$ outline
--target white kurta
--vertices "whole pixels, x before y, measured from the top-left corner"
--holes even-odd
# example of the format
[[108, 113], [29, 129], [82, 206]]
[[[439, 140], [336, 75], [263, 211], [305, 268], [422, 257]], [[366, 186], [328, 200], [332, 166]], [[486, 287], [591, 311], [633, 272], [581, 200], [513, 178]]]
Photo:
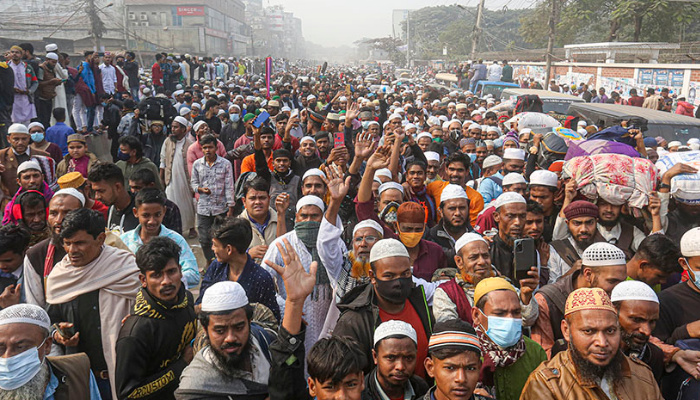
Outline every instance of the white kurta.
[[[182, 230], [183, 234], [187, 232], [195, 226], [195, 214], [194, 199], [192, 195], [190, 185], [186, 175], [186, 163], [182, 156], [181, 156], [186, 139], [184, 138], [177, 142], [174, 151], [175, 154], [172, 167], [172, 171], [170, 184], [166, 187], [165, 191], [167, 198], [174, 202], [179, 207], [182, 223]], [[162, 146], [160, 159], [161, 163], [160, 168], [164, 168], [165, 152], [166, 146]]]
[[[60, 108], [64, 108], [68, 113], [67, 103], [67, 99], [65, 89], [65, 83], [61, 83], [55, 87], [56, 95], [53, 99], [53, 109]], [[64, 79], [68, 79], [68, 71], [59, 64], [57, 64], [54, 70], [57, 78]], [[57, 124], [52, 112], [51, 119], [51, 126]]]

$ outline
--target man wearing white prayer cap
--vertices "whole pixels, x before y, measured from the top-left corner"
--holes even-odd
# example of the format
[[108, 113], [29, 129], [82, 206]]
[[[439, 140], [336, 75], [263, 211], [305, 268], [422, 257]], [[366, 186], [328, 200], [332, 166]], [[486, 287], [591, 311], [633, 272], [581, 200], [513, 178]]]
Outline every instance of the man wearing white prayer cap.
[[529, 199], [539, 203], [542, 207], [544, 218], [544, 231], [543, 236], [546, 242], [551, 242], [555, 223], [560, 209], [554, 202], [554, 198], [558, 188], [558, 177], [556, 173], [546, 170], [536, 170], [530, 175], [529, 190]]
[[312, 195], [322, 199], [326, 197], [327, 187], [323, 179], [327, 178], [324, 172], [317, 168], [311, 168], [304, 173], [301, 180], [301, 191], [303, 196]]
[[382, 212], [386, 206], [387, 206], [391, 203], [396, 203], [400, 205], [403, 201], [404, 197], [404, 193], [403, 186], [393, 181], [388, 181], [378, 186], [377, 192], [377, 211]]
[[455, 242], [466, 233], [473, 230], [470, 223], [469, 216], [469, 200], [464, 188], [458, 185], [449, 184], [442, 190], [441, 203], [437, 206], [442, 216], [439, 222], [428, 231], [426, 239], [441, 246], [447, 259], [447, 267], [454, 269], [458, 268], [455, 262]]
[[503, 157], [504, 164], [503, 168], [504, 174], [515, 172], [522, 174], [524, 169], [525, 164], [525, 160], [526, 154], [524, 150], [515, 148], [508, 148], [504, 150]]
[[426, 176], [426, 185], [435, 181], [439, 179], [438, 172], [440, 168], [441, 163], [441, 159], [440, 155], [436, 152], [432, 151], [425, 151], [424, 155], [427, 161]]
[[424, 153], [428, 151], [433, 140], [433, 138], [431, 134], [427, 132], [420, 132], [416, 137], [416, 142], [421, 149]]
[[[294, 229], [279, 237], [271, 243], [263, 259], [262, 266], [271, 274], [279, 289], [278, 300], [282, 311], [286, 294], [281, 276], [272, 268], [267, 265], [268, 261], [278, 265], [285, 265], [277, 245], [284, 246], [287, 242], [295, 251], [304, 269], [308, 272], [313, 261], [318, 263], [315, 286], [312, 295], [305, 299], [304, 312], [307, 324], [305, 340], [306, 353], [319, 338], [323, 330], [324, 323], [333, 299], [333, 288], [335, 282], [334, 274], [328, 272], [318, 250], [318, 239], [320, 235], [320, 229], [326, 208], [324, 203], [319, 197], [312, 195], [307, 195], [300, 198], [297, 202]], [[346, 246], [339, 237], [333, 244], [341, 255], [346, 252]], [[333, 221], [334, 225], [338, 221]]]
[[[58, 400], [79, 399], [101, 399], [94, 376], [89, 368], [90, 362], [85, 352], [63, 356], [48, 356], [53, 343], [51, 335], [51, 321], [46, 311], [41, 307], [30, 304], [18, 304], [6, 308], [0, 311], [0, 345], [3, 350], [2, 358], [4, 367], [0, 369], [0, 399], [54, 399]], [[76, 382], [83, 382], [85, 386], [77, 387]]]
[[399, 320], [408, 323], [415, 329], [417, 336], [417, 353], [415, 374], [421, 377], [426, 376], [423, 362], [427, 355], [428, 338], [433, 321], [426, 302], [423, 287], [415, 285], [412, 279], [411, 264], [408, 251], [401, 241], [394, 239], [383, 239], [376, 242], [370, 252], [369, 260], [371, 267], [369, 273], [371, 283], [356, 288], [345, 296], [338, 306], [341, 315], [333, 332], [333, 336], [341, 337], [348, 336], [354, 339], [368, 358], [372, 356], [377, 313], [380, 321]]
[[165, 187], [165, 192], [168, 199], [175, 203], [180, 211], [182, 223], [182, 233], [192, 238], [196, 236], [195, 225], [195, 207], [191, 199], [190, 174], [191, 168], [188, 169], [187, 153], [194, 140], [188, 132], [191, 123], [181, 116], [176, 116], [171, 124], [169, 140], [164, 140], [161, 151], [159, 170], [162, 183]]
[[664, 353], [661, 349], [649, 341], [653, 331], [659, 318], [659, 300], [653, 289], [644, 282], [632, 280], [628, 280], [618, 284], [612, 291], [610, 299], [618, 313], [621, 337], [621, 349], [624, 354], [647, 364], [652, 371], [659, 385], [665, 368]]
[[376, 368], [365, 378], [365, 389], [362, 395], [372, 399], [421, 398], [429, 389], [425, 380], [413, 374], [416, 366], [417, 342], [417, 334], [411, 325], [403, 321], [395, 320], [389, 320], [380, 324], [374, 332], [374, 343], [372, 355]]
[[269, 344], [274, 340], [274, 336], [252, 321], [253, 308], [249, 303], [245, 290], [239, 283], [227, 280], [213, 284], [203, 295], [199, 319], [207, 338], [207, 345], [198, 352], [182, 373], [178, 388], [175, 392], [175, 398], [204, 397], [264, 397], [268, 394], [267, 385], [269, 379], [270, 361]]

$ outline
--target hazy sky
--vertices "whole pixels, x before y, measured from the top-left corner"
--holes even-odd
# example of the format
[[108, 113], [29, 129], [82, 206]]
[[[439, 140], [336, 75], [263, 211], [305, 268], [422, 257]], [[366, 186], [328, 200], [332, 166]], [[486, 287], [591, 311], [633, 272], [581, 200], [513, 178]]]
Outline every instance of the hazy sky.
[[[264, 6], [281, 4], [286, 9], [302, 19], [302, 27], [305, 39], [312, 42], [326, 46], [352, 45], [353, 42], [364, 37], [386, 37], [392, 33], [392, 9], [417, 9], [428, 6], [460, 4], [464, 6], [474, 6], [478, 5], [478, 0], [364, 0], [342, 1], [314, 0], [264, 0]], [[510, 8], [521, 8], [529, 6], [535, 0], [486, 0], [486, 9], [497, 9], [506, 5]]]

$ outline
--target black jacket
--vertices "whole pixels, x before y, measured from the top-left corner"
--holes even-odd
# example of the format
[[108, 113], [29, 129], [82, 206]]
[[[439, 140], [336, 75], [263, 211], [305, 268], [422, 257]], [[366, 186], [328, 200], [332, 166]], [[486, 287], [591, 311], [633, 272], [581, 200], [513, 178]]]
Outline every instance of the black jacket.
[[[454, 248], [455, 242], [445, 230], [444, 225], [444, 219], [441, 219], [438, 223], [427, 232], [425, 239], [441, 246], [447, 259], [447, 266], [451, 268], [457, 268], [457, 266], [454, 257], [456, 253]], [[467, 215], [467, 228], [466, 232], [473, 232], [473, 229], [470, 224]]]
[[[362, 400], [383, 400], [381, 395], [378, 391], [378, 383], [376, 378], [376, 368], [369, 374], [365, 375], [365, 387], [362, 393]], [[428, 392], [429, 388], [428, 384], [421, 378], [413, 374], [409, 379], [408, 383], [410, 384], [413, 389], [414, 395], [410, 400], [419, 400]]]
[[[373, 339], [375, 328], [381, 324], [374, 288], [373, 284], [366, 284], [354, 288], [345, 295], [337, 306], [341, 313], [332, 335], [340, 337], [347, 336], [352, 338], [358, 343], [368, 360], [371, 360], [371, 352], [373, 345]], [[428, 305], [423, 288], [419, 286], [413, 288], [408, 299], [420, 318], [427, 337], [431, 336], [434, 320], [431, 309]], [[372, 366], [368, 365], [365, 369], [367, 375], [370, 371]]]
[[181, 286], [177, 301], [171, 305], [166, 305], [152, 296], [146, 289], [142, 288], [137, 295], [133, 310], [122, 326], [116, 346], [116, 391], [120, 399], [131, 398], [174, 399], [173, 392], [177, 389], [181, 373], [187, 365], [182, 356], [184, 348], [190, 343], [195, 336], [197, 327], [193, 295]]
[[305, 330], [304, 326], [297, 335], [292, 335], [280, 325], [278, 337], [270, 346], [271, 363], [270, 376], [268, 382], [269, 400], [306, 400], [311, 399], [308, 390], [307, 382], [305, 376], [305, 348], [304, 344]]

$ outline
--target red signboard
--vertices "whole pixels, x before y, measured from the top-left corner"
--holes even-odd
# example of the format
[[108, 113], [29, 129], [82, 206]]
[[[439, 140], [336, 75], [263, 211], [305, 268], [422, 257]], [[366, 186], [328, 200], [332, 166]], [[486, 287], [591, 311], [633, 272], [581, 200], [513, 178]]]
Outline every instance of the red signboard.
[[178, 6], [177, 9], [177, 15], [180, 16], [203, 16], [205, 15], [204, 8], [205, 7], [197, 6]]

